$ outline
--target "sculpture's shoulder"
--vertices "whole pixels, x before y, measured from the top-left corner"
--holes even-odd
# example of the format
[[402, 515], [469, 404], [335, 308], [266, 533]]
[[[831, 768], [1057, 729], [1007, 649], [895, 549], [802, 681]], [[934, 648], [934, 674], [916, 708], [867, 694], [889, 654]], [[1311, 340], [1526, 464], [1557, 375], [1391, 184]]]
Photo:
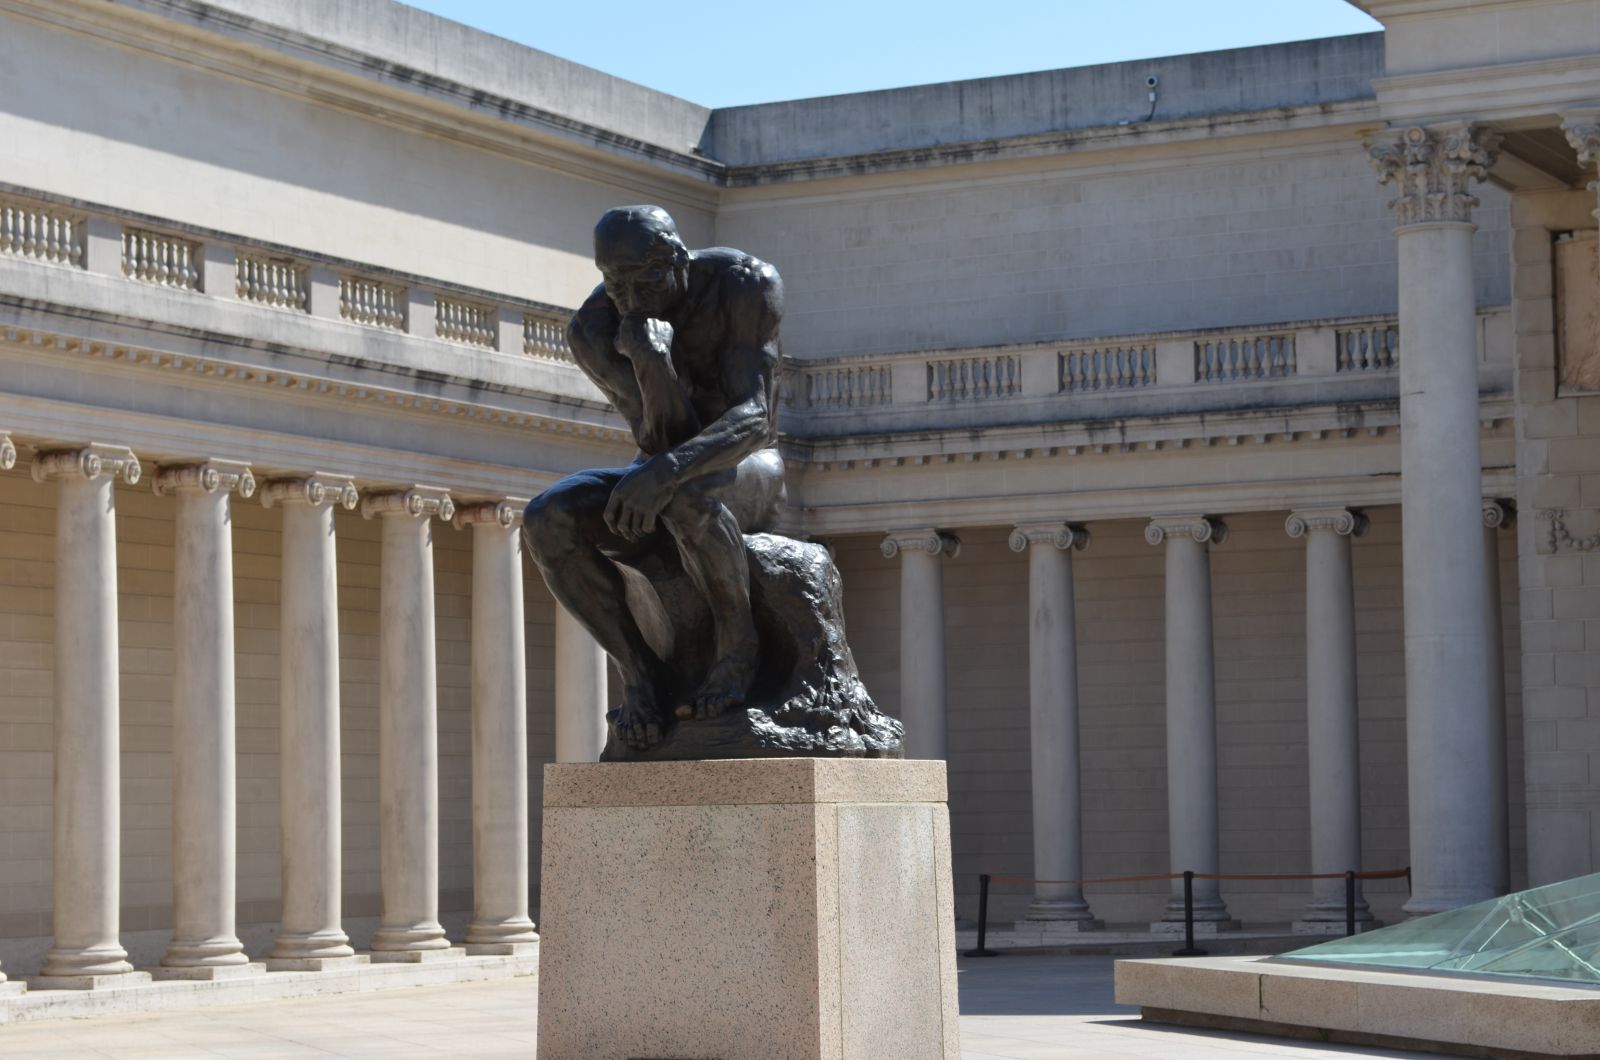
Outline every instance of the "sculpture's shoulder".
[[716, 306], [720, 314], [730, 323], [752, 326], [761, 333], [763, 342], [774, 337], [783, 313], [784, 294], [781, 277], [774, 266], [746, 252], [727, 247], [715, 247], [694, 251], [691, 262], [691, 284], [704, 291], [704, 300]]
[[607, 343], [615, 336], [619, 319], [614, 305], [606, 293], [603, 285], [598, 285], [573, 315], [568, 325], [568, 337], [570, 343], [581, 343], [590, 348]]

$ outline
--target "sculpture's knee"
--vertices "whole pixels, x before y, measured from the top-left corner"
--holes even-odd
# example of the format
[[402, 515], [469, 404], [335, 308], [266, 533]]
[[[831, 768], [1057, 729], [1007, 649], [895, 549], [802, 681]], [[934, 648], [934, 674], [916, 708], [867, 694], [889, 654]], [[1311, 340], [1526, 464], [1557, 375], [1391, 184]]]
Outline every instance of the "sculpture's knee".
[[531, 556], [541, 564], [558, 561], [577, 545], [578, 513], [573, 491], [564, 489], [558, 484], [532, 500], [525, 509], [523, 528], [524, 540]]

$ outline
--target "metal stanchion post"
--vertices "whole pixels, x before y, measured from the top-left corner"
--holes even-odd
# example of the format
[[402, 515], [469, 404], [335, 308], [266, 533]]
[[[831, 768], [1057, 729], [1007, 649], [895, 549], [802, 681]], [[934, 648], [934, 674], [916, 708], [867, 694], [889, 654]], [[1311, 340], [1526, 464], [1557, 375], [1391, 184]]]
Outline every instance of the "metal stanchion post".
[[1345, 878], [1346, 936], [1353, 936], [1356, 932], [1355, 906], [1356, 884], [1356, 872], [1352, 870], [1347, 870]]
[[989, 950], [986, 946], [989, 892], [991, 876], [987, 874], [980, 874], [980, 903], [977, 942], [976, 948], [965, 953], [966, 957], [992, 957], [997, 955], [996, 951]]
[[1193, 909], [1193, 889], [1194, 871], [1185, 869], [1183, 876], [1185, 915], [1185, 945], [1182, 949], [1174, 951], [1174, 956], [1184, 957], [1205, 955], [1206, 951], [1195, 947]]

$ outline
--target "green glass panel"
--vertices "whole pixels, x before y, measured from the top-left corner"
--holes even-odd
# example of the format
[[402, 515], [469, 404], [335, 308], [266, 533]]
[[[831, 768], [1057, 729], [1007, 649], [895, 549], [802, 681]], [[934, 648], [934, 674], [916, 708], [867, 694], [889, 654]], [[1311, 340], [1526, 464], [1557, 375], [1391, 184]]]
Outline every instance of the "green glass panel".
[[1556, 980], [1573, 985], [1600, 985], [1600, 873], [1515, 893], [1466, 907], [1408, 921], [1366, 933], [1325, 942], [1278, 956], [1276, 961], [1365, 966], [1393, 970], [1462, 973], [1487, 976]]

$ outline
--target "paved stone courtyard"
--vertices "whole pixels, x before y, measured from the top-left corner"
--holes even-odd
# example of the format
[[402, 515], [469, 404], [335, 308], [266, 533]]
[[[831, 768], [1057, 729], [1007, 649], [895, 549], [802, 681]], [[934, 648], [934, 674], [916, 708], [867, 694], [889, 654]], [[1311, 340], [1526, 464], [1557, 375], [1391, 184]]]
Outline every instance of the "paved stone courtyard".
[[[434, 1060], [438, 1058], [531, 1058], [536, 1040], [536, 979], [519, 979], [300, 999], [137, 1016], [0, 1026], [0, 1055], [9, 1060], [84, 1058], [197, 1058], [382, 1057], [386, 1060]], [[962, 960], [960, 972], [964, 1060], [1046, 1060], [1109, 1057], [1410, 1057], [1424, 1054], [1348, 1048], [1217, 1033], [1198, 1033], [1140, 1025], [1133, 1012], [1112, 1002], [1111, 958], [1016, 954], [990, 960]]]

